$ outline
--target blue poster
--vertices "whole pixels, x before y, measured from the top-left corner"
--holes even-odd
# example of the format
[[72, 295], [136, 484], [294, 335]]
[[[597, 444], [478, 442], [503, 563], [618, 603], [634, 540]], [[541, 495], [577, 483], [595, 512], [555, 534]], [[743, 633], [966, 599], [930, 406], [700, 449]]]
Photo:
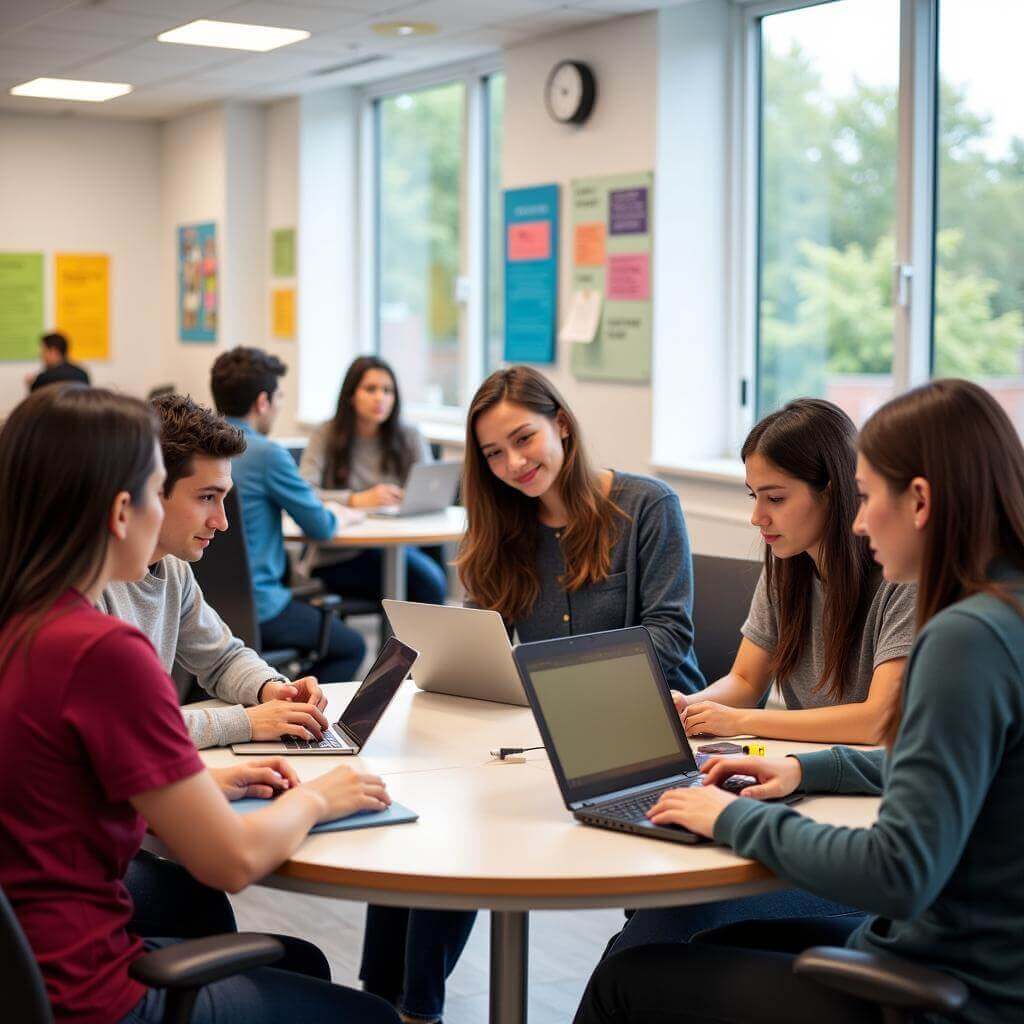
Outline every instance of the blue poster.
[[178, 236], [179, 337], [184, 342], [216, 342], [219, 307], [219, 270], [216, 243], [216, 225], [212, 223], [179, 226]]
[[558, 284], [557, 257], [559, 237], [558, 214], [558, 185], [504, 190], [505, 256], [505, 335], [504, 358], [509, 362], [550, 363], [555, 362], [555, 340]]

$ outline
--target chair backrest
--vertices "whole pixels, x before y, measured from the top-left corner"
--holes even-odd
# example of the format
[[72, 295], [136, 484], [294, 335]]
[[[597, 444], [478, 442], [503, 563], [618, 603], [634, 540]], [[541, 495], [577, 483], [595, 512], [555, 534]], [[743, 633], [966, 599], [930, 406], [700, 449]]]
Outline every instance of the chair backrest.
[[709, 684], [726, 674], [731, 668], [741, 641], [740, 629], [747, 616], [762, 564], [748, 560], [702, 555], [693, 555], [695, 649], [699, 666]]
[[216, 535], [199, 561], [192, 564], [194, 573], [207, 601], [217, 612], [235, 636], [257, 652], [262, 648], [253, 593], [252, 577], [240, 504], [235, 488], [225, 496], [225, 511], [229, 526], [227, 530]]
[[8, 899], [0, 888], [0, 988], [4, 1009], [2, 1015], [4, 1019], [25, 1024], [53, 1024], [53, 1018], [44, 983], [35, 958]]

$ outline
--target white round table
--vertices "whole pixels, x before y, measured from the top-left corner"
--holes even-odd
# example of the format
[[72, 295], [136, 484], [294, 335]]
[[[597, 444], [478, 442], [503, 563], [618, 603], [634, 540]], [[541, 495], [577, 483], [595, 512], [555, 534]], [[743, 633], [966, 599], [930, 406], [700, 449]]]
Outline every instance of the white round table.
[[[301, 779], [310, 779], [342, 762], [384, 776], [392, 797], [420, 814], [416, 824], [310, 836], [287, 862], [260, 884], [325, 896], [383, 904], [450, 909], [490, 909], [491, 913], [491, 1024], [522, 1024], [526, 1018], [528, 913], [530, 909], [652, 907], [699, 903], [757, 893], [786, 886], [763, 866], [715, 845], [687, 846], [577, 824], [564, 806], [544, 750], [530, 752], [525, 763], [498, 763], [488, 752], [501, 746], [533, 746], [541, 743], [530, 709], [420, 692], [407, 680], [359, 758], [306, 756], [291, 759]], [[853, 826], [869, 826], [876, 817], [878, 800], [865, 797], [807, 797], [800, 812], [820, 821]], [[335, 720], [354, 690], [354, 682], [327, 685], [329, 719]], [[817, 749], [816, 745], [767, 741], [769, 755]], [[231, 764], [235, 758], [227, 748], [202, 751], [209, 766]]]
[[405, 546], [428, 546], [461, 541], [466, 529], [466, 512], [462, 506], [451, 506], [440, 512], [416, 516], [401, 516], [397, 517], [369, 516], [359, 523], [341, 527], [331, 539], [317, 540], [306, 537], [296, 523], [285, 513], [283, 520], [283, 536], [286, 541], [299, 541], [317, 548], [343, 548], [364, 549], [379, 548], [383, 549], [382, 582], [382, 593], [385, 598], [406, 600]]

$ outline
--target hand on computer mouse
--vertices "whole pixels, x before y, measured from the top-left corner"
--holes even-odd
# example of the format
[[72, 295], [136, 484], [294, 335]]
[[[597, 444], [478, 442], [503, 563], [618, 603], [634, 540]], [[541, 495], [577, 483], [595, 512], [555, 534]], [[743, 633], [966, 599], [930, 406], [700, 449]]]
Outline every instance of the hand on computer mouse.
[[743, 792], [744, 797], [760, 799], [778, 799], [789, 795], [798, 789], [802, 780], [802, 768], [797, 758], [732, 757], [711, 757], [701, 766], [705, 787], [719, 787], [728, 778], [735, 775], [753, 776], [757, 784], [746, 787]]

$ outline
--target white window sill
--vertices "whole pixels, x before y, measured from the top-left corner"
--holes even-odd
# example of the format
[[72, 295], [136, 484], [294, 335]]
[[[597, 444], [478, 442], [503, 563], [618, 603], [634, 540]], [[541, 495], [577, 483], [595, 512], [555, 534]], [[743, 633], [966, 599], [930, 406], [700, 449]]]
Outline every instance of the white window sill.
[[680, 479], [696, 480], [745, 486], [745, 471], [743, 461], [728, 458], [702, 459], [676, 463], [651, 463], [651, 468], [658, 476]]

